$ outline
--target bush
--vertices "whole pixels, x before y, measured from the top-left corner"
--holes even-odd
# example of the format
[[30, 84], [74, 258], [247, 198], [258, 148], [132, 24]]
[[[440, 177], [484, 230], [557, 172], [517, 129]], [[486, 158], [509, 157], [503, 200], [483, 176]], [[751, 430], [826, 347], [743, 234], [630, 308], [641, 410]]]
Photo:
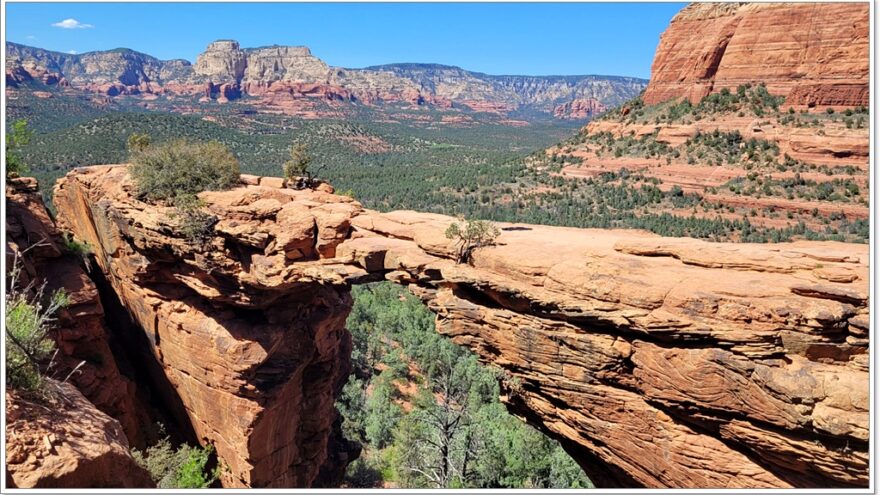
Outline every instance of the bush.
[[28, 144], [32, 135], [31, 131], [27, 129], [27, 122], [24, 120], [18, 120], [12, 123], [6, 135], [6, 146], [5, 150], [6, 168], [6, 177], [16, 176], [29, 170], [19, 152], [20, 148]]
[[[311, 169], [312, 159], [305, 144], [296, 144], [290, 147], [290, 159], [283, 164], [283, 175], [288, 181], [288, 185], [297, 189], [301, 189], [314, 187], [319, 181], [315, 179], [315, 170]], [[317, 168], [320, 170], [323, 166]]]
[[182, 140], [171, 141], [157, 145], [149, 145], [149, 137], [134, 135], [128, 139], [132, 149], [131, 174], [135, 181], [139, 198], [149, 201], [164, 201], [178, 209], [175, 216], [180, 218], [181, 232], [189, 241], [202, 242], [210, 238], [216, 218], [202, 210], [204, 204], [196, 195], [203, 191], [228, 189], [239, 183], [239, 164], [234, 155], [223, 145], [217, 142], [193, 143]]
[[19, 265], [17, 255], [10, 275], [5, 303], [6, 383], [8, 387], [29, 392], [38, 392], [42, 390], [45, 383], [41, 370], [41, 364], [50, 357], [55, 349], [55, 343], [49, 336], [55, 313], [69, 303], [69, 298], [63, 290], [56, 291], [44, 298], [44, 286], [34, 288], [31, 284], [23, 288], [18, 285]]
[[140, 134], [136, 133], [129, 136], [127, 142], [127, 149], [130, 154], [139, 153], [144, 151], [151, 146], [151, 139], [149, 135], [145, 134]]
[[309, 168], [312, 158], [308, 152], [306, 145], [302, 144], [296, 144], [290, 147], [290, 159], [283, 164], [283, 173], [286, 178], [292, 179], [309, 175]]
[[239, 163], [233, 154], [223, 145], [217, 142], [195, 143], [184, 140], [175, 140], [155, 145], [150, 145], [140, 151], [134, 151], [131, 157], [132, 164], [130, 170], [136, 185], [139, 198], [150, 201], [166, 201], [173, 204], [178, 196], [194, 195], [204, 191], [229, 189], [239, 182]]
[[219, 467], [208, 471], [207, 466], [213, 453], [213, 445], [208, 445], [203, 448], [191, 446], [184, 444], [175, 450], [171, 444], [170, 439], [166, 436], [158, 441], [155, 445], [149, 447], [143, 452], [134, 449], [132, 455], [136, 462], [147, 470], [158, 488], [206, 488], [213, 484], [219, 477], [220, 471]]
[[91, 252], [90, 246], [86, 243], [77, 241], [73, 236], [68, 234], [63, 236], [63, 247], [66, 252], [81, 257], [87, 257]]
[[217, 218], [203, 210], [205, 203], [196, 196], [192, 194], [177, 196], [174, 201], [177, 211], [173, 216], [180, 219], [180, 231], [187, 240], [198, 243], [205, 242], [211, 238], [213, 231], [213, 226], [217, 223]]
[[473, 251], [478, 248], [486, 246], [492, 245], [500, 234], [500, 231], [493, 223], [482, 220], [461, 220], [463, 221], [451, 223], [445, 232], [445, 237], [456, 241], [458, 263], [466, 263], [470, 261]]

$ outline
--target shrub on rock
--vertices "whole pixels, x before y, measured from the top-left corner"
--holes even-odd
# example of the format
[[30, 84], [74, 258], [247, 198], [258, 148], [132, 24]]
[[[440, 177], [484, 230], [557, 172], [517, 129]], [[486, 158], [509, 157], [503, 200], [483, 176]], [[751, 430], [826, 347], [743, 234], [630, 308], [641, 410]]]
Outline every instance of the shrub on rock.
[[239, 182], [239, 162], [227, 147], [217, 142], [200, 143], [183, 140], [175, 140], [147, 146], [140, 150], [134, 151], [131, 158], [132, 163], [130, 173], [135, 181], [139, 198], [151, 201], [167, 201], [174, 204], [177, 196], [194, 195], [204, 191], [229, 189]]
[[478, 248], [486, 246], [492, 245], [500, 234], [500, 230], [493, 223], [482, 220], [463, 220], [450, 224], [445, 232], [445, 236], [449, 239], [456, 241], [457, 257], [457, 263], [466, 263], [470, 261], [473, 251]]

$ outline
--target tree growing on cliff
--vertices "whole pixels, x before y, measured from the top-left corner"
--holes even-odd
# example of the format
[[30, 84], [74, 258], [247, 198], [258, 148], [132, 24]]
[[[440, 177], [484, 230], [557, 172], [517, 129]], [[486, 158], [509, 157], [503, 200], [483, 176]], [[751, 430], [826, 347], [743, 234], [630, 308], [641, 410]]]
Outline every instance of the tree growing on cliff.
[[221, 471], [219, 466], [212, 469], [208, 468], [214, 449], [210, 444], [204, 447], [194, 447], [184, 443], [175, 449], [171, 443], [170, 437], [165, 436], [143, 451], [132, 450], [132, 456], [136, 462], [149, 472], [151, 477], [158, 487], [165, 489], [208, 488], [218, 479]]
[[20, 149], [29, 143], [32, 133], [27, 127], [27, 121], [22, 119], [13, 122], [8, 130], [6, 137], [5, 160], [6, 158], [6, 177], [8, 178], [29, 171], [20, 153]]
[[459, 263], [468, 263], [471, 259], [473, 251], [481, 247], [493, 245], [500, 234], [500, 230], [492, 223], [484, 220], [467, 220], [461, 219], [449, 225], [445, 233], [446, 238], [450, 239], [455, 241], [457, 261]]
[[196, 195], [204, 191], [229, 189], [239, 182], [239, 162], [227, 147], [217, 142], [197, 143], [181, 140], [176, 140], [154, 145], [147, 144], [149, 139], [141, 136], [131, 140], [136, 151], [132, 152], [130, 172], [135, 182], [138, 198], [153, 202], [159, 201], [176, 207], [177, 212], [172, 215], [180, 219], [180, 231], [187, 240], [201, 242], [210, 237], [216, 218], [203, 210], [204, 204]]
[[290, 159], [284, 163], [283, 170], [285, 177], [289, 179], [304, 176], [309, 173], [309, 167], [311, 163], [312, 159], [305, 144], [299, 143], [291, 146], [290, 151]]
[[[311, 167], [313, 159], [306, 145], [302, 143], [298, 143], [291, 146], [290, 151], [290, 159], [283, 164], [283, 172], [284, 176], [293, 187], [300, 189], [311, 187], [314, 185], [315, 180], [313, 175], [315, 171]], [[324, 167], [322, 165], [319, 169]]]

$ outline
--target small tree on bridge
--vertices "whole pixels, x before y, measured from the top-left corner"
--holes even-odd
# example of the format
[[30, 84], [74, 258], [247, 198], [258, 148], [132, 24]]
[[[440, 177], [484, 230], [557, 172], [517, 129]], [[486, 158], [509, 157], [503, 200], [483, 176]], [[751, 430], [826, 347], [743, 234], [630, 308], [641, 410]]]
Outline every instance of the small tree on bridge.
[[456, 241], [457, 257], [457, 263], [470, 263], [473, 251], [481, 247], [493, 245], [500, 234], [500, 230], [493, 223], [483, 220], [468, 220], [460, 219], [460, 221], [450, 224], [445, 233], [446, 238]]

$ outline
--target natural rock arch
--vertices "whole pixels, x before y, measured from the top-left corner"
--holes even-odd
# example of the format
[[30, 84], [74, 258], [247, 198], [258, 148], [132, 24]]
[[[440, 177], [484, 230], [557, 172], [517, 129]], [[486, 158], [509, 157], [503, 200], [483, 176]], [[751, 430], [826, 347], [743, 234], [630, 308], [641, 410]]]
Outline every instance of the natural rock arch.
[[437, 330], [506, 371], [521, 384], [502, 398], [513, 412], [561, 441], [598, 486], [709, 487], [868, 486], [868, 246], [837, 243], [800, 242], [775, 245], [715, 244], [689, 239], [663, 238], [636, 231], [605, 231], [520, 225], [505, 227], [497, 245], [476, 251], [471, 265], [456, 264], [444, 231], [452, 218], [413, 212], [378, 213], [365, 210], [352, 199], [324, 192], [284, 189], [280, 179], [243, 176], [243, 187], [200, 195], [219, 220], [211, 243], [197, 246], [180, 237], [172, 210], [135, 200], [125, 166], [78, 168], [59, 182], [54, 193], [61, 225], [92, 246], [97, 263], [125, 307], [150, 339], [153, 355], [174, 388], [199, 439], [213, 443], [231, 470], [223, 481], [226, 486], [306, 486], [320, 483], [336, 462], [328, 445], [334, 434], [334, 396], [348, 372], [349, 339], [343, 325], [351, 304], [349, 284], [385, 278], [406, 285], [437, 314]]

